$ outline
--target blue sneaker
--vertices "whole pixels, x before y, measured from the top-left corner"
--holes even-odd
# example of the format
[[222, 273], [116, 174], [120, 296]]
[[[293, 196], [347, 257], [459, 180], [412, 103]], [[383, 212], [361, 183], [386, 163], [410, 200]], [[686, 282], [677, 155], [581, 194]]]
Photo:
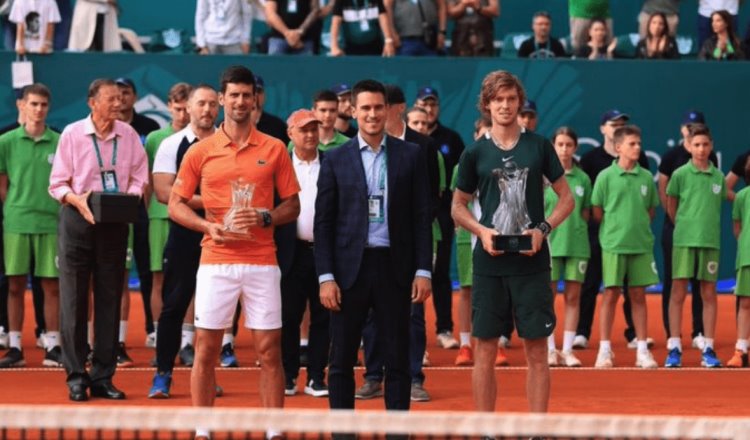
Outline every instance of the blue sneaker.
[[152, 386], [148, 395], [148, 398], [153, 398], [164, 399], [169, 398], [169, 394], [172, 380], [172, 372], [162, 372], [164, 373], [157, 372], [154, 376]]
[[228, 367], [235, 368], [239, 366], [238, 361], [235, 354], [234, 349], [231, 343], [226, 343], [222, 348], [220, 355], [220, 365], [223, 367]]
[[708, 368], [718, 368], [722, 366], [721, 361], [717, 358], [716, 354], [712, 348], [708, 347], [702, 352], [702, 357], [701, 366]]
[[677, 368], [681, 367], [681, 351], [677, 348], [672, 348], [669, 352], [666, 360], [664, 366], [668, 368]]

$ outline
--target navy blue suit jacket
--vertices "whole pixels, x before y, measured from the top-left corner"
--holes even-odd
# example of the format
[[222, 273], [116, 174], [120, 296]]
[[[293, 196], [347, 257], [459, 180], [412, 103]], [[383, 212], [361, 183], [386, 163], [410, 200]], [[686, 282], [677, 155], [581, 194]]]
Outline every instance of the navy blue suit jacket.
[[[332, 273], [341, 290], [351, 288], [358, 275], [368, 237], [368, 208], [366, 179], [357, 136], [338, 148], [328, 151], [320, 169], [314, 226], [315, 245], [314, 250], [317, 275]], [[417, 269], [431, 271], [432, 243], [430, 216], [431, 200], [426, 166], [427, 160], [425, 151], [416, 145], [388, 136], [386, 140], [387, 166], [387, 195], [388, 225], [393, 278], [400, 286], [409, 287]]]

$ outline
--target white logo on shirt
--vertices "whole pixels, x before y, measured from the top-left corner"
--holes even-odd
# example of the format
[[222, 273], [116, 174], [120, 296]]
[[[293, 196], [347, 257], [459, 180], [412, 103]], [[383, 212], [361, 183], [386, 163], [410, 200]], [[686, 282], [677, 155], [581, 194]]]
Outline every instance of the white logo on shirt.
[[579, 197], [583, 197], [584, 195], [584, 189], [582, 186], [578, 185], [575, 188], [575, 192]]
[[587, 265], [587, 261], [579, 261], [578, 267], [579, 273], [584, 274], [586, 273]]
[[721, 185], [717, 184], [713, 184], [712, 186], [712, 190], [714, 194], [719, 194], [721, 190]]
[[714, 274], [717, 272], [718, 266], [718, 262], [714, 261], [709, 261], [707, 264], [707, 269], [709, 273], [713, 275]]
[[504, 163], [514, 158], [512, 157], [514, 156], [508, 156], [510, 157], [502, 158], [502, 162]]
[[643, 197], [647, 196], [648, 192], [648, 187], [645, 185], [641, 185], [641, 193]]

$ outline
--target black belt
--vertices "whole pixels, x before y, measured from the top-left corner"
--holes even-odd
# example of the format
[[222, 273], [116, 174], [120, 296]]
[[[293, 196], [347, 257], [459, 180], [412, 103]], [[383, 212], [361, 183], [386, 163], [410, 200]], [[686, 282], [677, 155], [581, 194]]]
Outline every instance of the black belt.
[[298, 246], [305, 247], [303, 248], [308, 248], [312, 249], [314, 247], [314, 243], [315, 242], [298, 239], [296, 241]]

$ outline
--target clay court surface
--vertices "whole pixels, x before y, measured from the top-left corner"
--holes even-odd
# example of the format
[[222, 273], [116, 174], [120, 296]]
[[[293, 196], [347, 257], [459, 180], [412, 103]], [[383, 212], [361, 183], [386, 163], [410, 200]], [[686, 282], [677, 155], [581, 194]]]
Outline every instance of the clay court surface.
[[[642, 414], [659, 415], [750, 416], [750, 370], [708, 369], [700, 368], [700, 353], [691, 347], [687, 337], [682, 338], [685, 349], [682, 369], [668, 370], [663, 368], [647, 371], [634, 369], [635, 351], [627, 349], [622, 333], [624, 319], [618, 314], [613, 334], [616, 368], [609, 370], [553, 368], [550, 412], [568, 413]], [[176, 368], [171, 398], [167, 400], [150, 400], [146, 398], [154, 371], [148, 364], [155, 351], [144, 347], [145, 336], [140, 294], [132, 293], [131, 319], [128, 338], [129, 353], [136, 363], [135, 367], [118, 370], [113, 382], [127, 394], [127, 399], [121, 402], [93, 399], [86, 403], [75, 404], [68, 401], [63, 369], [41, 368], [43, 352], [34, 346], [31, 301], [28, 294], [24, 336], [24, 343], [27, 368], [0, 370], [0, 404], [65, 404], [87, 406], [95, 405], [182, 406], [190, 405], [189, 384], [189, 368]], [[471, 394], [471, 367], [453, 367], [457, 351], [438, 348], [434, 338], [434, 315], [431, 301], [427, 307], [429, 367], [425, 368], [426, 379], [425, 386], [433, 398], [430, 402], [412, 403], [412, 410], [437, 410], [468, 411], [473, 409]], [[259, 373], [250, 335], [242, 328], [235, 345], [241, 368], [218, 368], [218, 379], [226, 394], [217, 400], [217, 407], [259, 406], [257, 389]], [[497, 411], [526, 411], [524, 386], [526, 374], [523, 351], [519, 340], [515, 335], [507, 352], [511, 366], [496, 368], [499, 387]], [[726, 362], [733, 354], [735, 339], [735, 298], [731, 295], [720, 295], [716, 350], [721, 360]], [[653, 353], [661, 365], [666, 355], [665, 337], [660, 318], [661, 296], [648, 294], [650, 334], [657, 341]], [[303, 371], [298, 382], [300, 392], [295, 396], [286, 398], [284, 406], [292, 408], [327, 408], [327, 399], [308, 396], [301, 393], [305, 376]], [[595, 321], [591, 344], [588, 349], [577, 352], [585, 366], [593, 366], [596, 355], [598, 325]], [[359, 409], [383, 409], [382, 399], [356, 402]], [[362, 380], [363, 368], [356, 371], [358, 386]], [[561, 343], [562, 328], [558, 326], [558, 348]], [[558, 296], [558, 312], [562, 307], [562, 297]], [[454, 315], [458, 297], [454, 294]], [[686, 326], [682, 334], [689, 335], [690, 331]]]

